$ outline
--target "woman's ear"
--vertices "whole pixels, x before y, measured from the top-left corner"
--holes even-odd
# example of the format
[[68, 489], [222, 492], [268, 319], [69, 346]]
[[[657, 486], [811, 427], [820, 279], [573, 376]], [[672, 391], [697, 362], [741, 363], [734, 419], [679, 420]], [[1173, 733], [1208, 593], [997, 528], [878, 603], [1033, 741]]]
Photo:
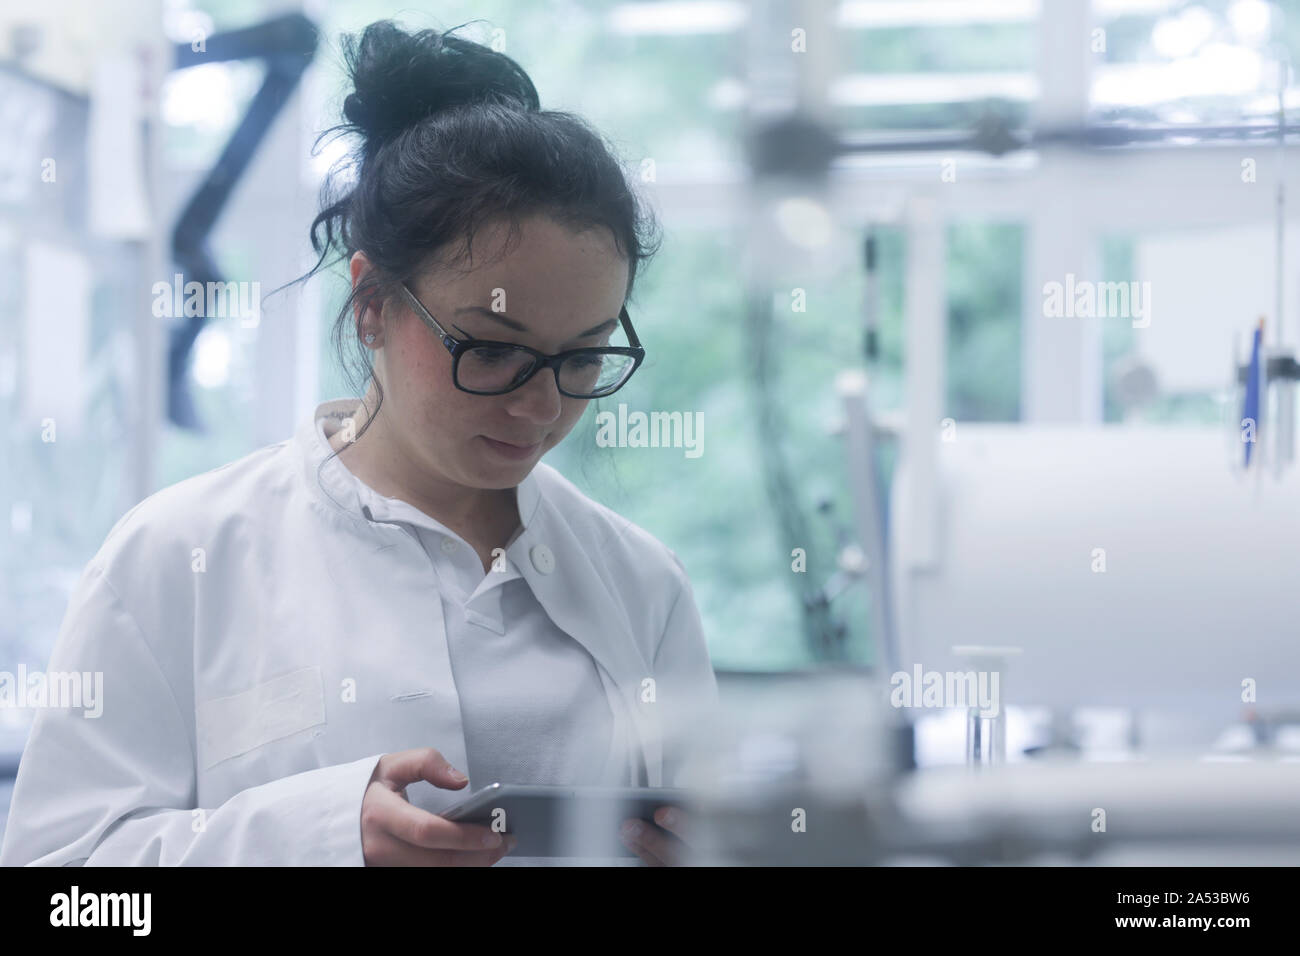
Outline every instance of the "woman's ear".
[[356, 251], [352, 256], [350, 260], [350, 271], [353, 288], [373, 269], [373, 265], [363, 251]]
[[[361, 297], [356, 297], [353, 304], [355, 321], [358, 337], [365, 341], [365, 335], [370, 334], [376, 337], [366, 344], [377, 349], [382, 343], [378, 340], [382, 333], [382, 312], [372, 304], [364, 303]], [[364, 252], [358, 251], [352, 255], [349, 265], [353, 291], [370, 275], [374, 267]], [[367, 312], [374, 312], [373, 319], [370, 323], [365, 321]]]

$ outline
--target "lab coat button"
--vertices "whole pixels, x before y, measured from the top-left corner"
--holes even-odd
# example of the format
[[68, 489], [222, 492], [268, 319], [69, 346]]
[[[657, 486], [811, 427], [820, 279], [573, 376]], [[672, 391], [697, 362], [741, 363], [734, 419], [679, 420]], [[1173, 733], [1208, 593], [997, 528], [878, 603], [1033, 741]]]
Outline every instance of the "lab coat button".
[[444, 537], [441, 542], [441, 549], [445, 554], [450, 554], [456, 551], [458, 546], [457, 542], [453, 539], [449, 537]]
[[530, 550], [530, 555], [533, 565], [541, 574], [548, 574], [552, 572], [555, 566], [554, 557], [550, 549], [545, 545], [540, 544], [535, 546]]

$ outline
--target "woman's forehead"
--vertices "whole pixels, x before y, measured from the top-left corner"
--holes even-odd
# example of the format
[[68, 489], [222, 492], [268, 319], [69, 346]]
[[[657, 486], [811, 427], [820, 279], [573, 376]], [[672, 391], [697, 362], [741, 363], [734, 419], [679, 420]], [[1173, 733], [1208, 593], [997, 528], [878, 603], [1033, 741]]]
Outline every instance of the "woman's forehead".
[[592, 315], [611, 310], [616, 317], [622, 304], [628, 276], [628, 266], [623, 258], [576, 246], [560, 247], [554, 244], [543, 248], [522, 246], [488, 260], [476, 256], [473, 268], [427, 269], [416, 275], [411, 286], [417, 295], [437, 300], [443, 308], [482, 307], [497, 312], [527, 311], [542, 316], [552, 313]]

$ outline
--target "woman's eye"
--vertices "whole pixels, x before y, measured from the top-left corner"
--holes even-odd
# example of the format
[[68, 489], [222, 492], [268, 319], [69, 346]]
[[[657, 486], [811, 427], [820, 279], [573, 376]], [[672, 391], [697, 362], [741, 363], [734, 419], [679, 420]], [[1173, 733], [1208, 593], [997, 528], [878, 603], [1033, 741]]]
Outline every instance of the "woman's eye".
[[481, 347], [474, 349], [473, 354], [475, 359], [485, 364], [499, 364], [515, 353], [515, 350], [506, 348]]

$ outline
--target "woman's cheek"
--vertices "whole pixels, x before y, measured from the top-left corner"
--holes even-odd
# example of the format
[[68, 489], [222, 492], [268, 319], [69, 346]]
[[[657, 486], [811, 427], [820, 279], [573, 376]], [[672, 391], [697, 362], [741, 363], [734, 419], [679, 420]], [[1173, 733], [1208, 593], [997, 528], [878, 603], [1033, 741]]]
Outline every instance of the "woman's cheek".
[[560, 427], [556, 428], [552, 434], [549, 447], [553, 447], [561, 442], [573, 429], [581, 418], [587, 403], [582, 402], [580, 407], [575, 410], [566, 411], [565, 417], [561, 420]]

